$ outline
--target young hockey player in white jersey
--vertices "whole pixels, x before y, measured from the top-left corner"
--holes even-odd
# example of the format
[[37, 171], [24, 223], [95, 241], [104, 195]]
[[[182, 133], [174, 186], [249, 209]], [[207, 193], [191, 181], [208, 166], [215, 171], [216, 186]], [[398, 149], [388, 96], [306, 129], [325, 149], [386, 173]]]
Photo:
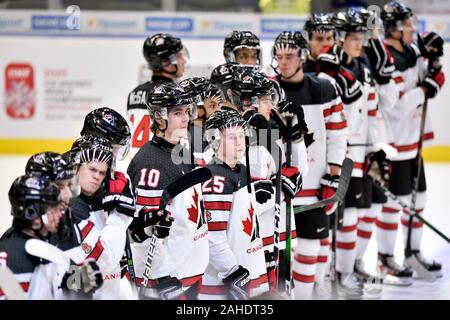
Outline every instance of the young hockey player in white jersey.
[[187, 50], [183, 45], [180, 38], [167, 33], [158, 33], [146, 39], [143, 46], [143, 54], [152, 72], [152, 76], [151, 80], [139, 85], [129, 93], [127, 101], [127, 115], [132, 125], [131, 156], [134, 156], [138, 150], [150, 140], [152, 136], [151, 125], [153, 120], [149, 115], [146, 107], [147, 93], [153, 83], [160, 83], [173, 82], [177, 79], [183, 77], [188, 56]]
[[256, 207], [255, 193], [247, 167], [239, 161], [246, 153], [246, 141], [245, 136], [249, 134], [245, 120], [236, 111], [222, 110], [212, 114], [207, 121], [206, 130], [206, 138], [215, 151], [215, 156], [207, 166], [212, 172], [213, 177], [202, 185], [206, 214], [208, 222], [210, 255], [209, 264], [203, 277], [200, 298], [243, 300], [261, 295], [269, 290], [262, 240], [259, 233], [259, 217]]
[[[411, 197], [414, 179], [417, 174], [417, 165], [421, 160], [418, 148], [420, 141], [426, 143], [431, 141], [434, 135], [431, 127], [429, 115], [426, 115], [423, 136], [420, 131], [424, 104], [429, 99], [435, 97], [444, 83], [445, 79], [441, 67], [434, 64], [434, 60], [443, 54], [443, 40], [437, 35], [432, 33], [430, 37], [423, 38], [419, 37], [420, 52], [413, 43], [414, 29], [414, 17], [411, 9], [398, 2], [392, 1], [385, 5], [381, 14], [385, 31], [386, 42], [389, 51], [393, 58], [396, 70], [392, 76], [399, 90], [398, 99], [393, 107], [385, 110], [386, 118], [393, 135], [395, 146], [398, 151], [398, 155], [392, 162], [392, 171], [389, 189], [407, 203], [411, 203]], [[381, 217], [377, 223], [378, 261], [379, 272], [388, 279], [404, 285], [411, 284], [413, 272], [408, 268], [399, 266], [395, 261], [393, 256], [398, 225], [400, 207], [396, 202], [389, 199], [383, 209]], [[412, 254], [423, 267], [439, 276], [441, 272], [441, 265], [436, 262], [428, 262], [423, 258], [421, 250], [421, 242], [423, 225], [418, 219], [413, 219], [412, 228], [411, 244]], [[426, 198], [426, 185], [423, 164], [415, 203], [415, 210], [418, 214], [422, 214], [425, 206]], [[403, 212], [400, 218], [406, 239], [409, 222], [409, 216], [407, 212]]]
[[136, 198], [134, 188], [126, 174], [118, 171], [114, 172], [114, 179], [110, 178], [114, 156], [112, 145], [105, 139], [88, 135], [82, 137], [75, 141], [70, 152], [70, 156], [74, 164], [81, 188], [81, 195], [70, 200], [70, 206], [73, 217], [81, 231], [80, 245], [73, 250], [80, 259], [93, 258], [99, 265], [104, 276], [105, 286], [94, 294], [94, 299], [121, 299], [120, 284], [121, 273], [120, 263], [125, 247], [127, 229], [132, 220], [134, 213]]
[[[208, 231], [204, 213], [201, 206], [202, 196], [199, 184], [186, 190], [174, 198], [163, 215], [157, 214], [163, 190], [171, 183], [192, 170], [190, 151], [180, 146], [180, 141], [187, 138], [189, 120], [196, 119], [196, 107], [190, 92], [186, 92], [180, 85], [173, 83], [152, 84], [147, 96], [147, 104], [150, 115], [154, 120], [152, 127], [154, 135], [151, 141], [142, 147], [132, 160], [128, 168], [128, 173], [137, 189], [137, 210], [139, 217], [135, 218], [130, 228], [135, 243], [132, 243], [133, 255], [139, 285], [150, 248], [150, 236], [155, 235], [159, 238], [166, 238], [157, 244], [149, 281], [144, 293], [147, 298], [156, 299], [182, 298], [195, 299], [200, 282], [209, 260]], [[169, 211], [172, 219], [166, 218]], [[153, 228], [148, 228], [150, 224], [155, 224]]]
[[[305, 142], [308, 153], [308, 173], [303, 179], [303, 188], [292, 201], [294, 206], [314, 203], [320, 198], [327, 198], [333, 196], [338, 184], [341, 165], [346, 152], [347, 134], [347, 125], [341, 100], [332, 84], [327, 80], [321, 79], [314, 75], [302, 72], [308, 53], [308, 45], [301, 32], [283, 32], [276, 38], [273, 51], [273, 66], [278, 75], [277, 79], [286, 94], [287, 101], [291, 101], [295, 105], [302, 105], [304, 112], [305, 120], [308, 125], [308, 132], [305, 136]], [[329, 216], [334, 210], [333, 205], [326, 208], [307, 212], [295, 215], [296, 220], [298, 243], [294, 258], [293, 273], [295, 297], [299, 299], [311, 299], [315, 281], [321, 282], [325, 274], [325, 269], [329, 251]]]
[[[69, 221], [61, 219], [64, 213], [61, 206], [61, 192], [59, 187], [46, 176], [23, 175], [15, 179], [8, 193], [11, 205], [11, 213], [13, 217], [13, 226], [5, 232], [0, 239], [0, 255], [3, 261], [10, 269], [26, 294], [27, 299], [50, 299], [61, 298], [60, 290], [80, 290], [84, 293], [88, 293], [99, 288], [102, 284], [102, 276], [94, 260], [86, 260], [77, 267], [73, 266], [71, 271], [79, 273], [83, 280], [80, 287], [74, 287], [68, 283], [72, 273], [66, 273], [64, 269], [58, 265], [28, 254], [25, 248], [26, 241], [33, 239], [48, 240], [52, 234], [61, 233], [62, 230], [73, 228], [72, 224], [64, 224]], [[4, 294], [0, 289], [0, 299]]]

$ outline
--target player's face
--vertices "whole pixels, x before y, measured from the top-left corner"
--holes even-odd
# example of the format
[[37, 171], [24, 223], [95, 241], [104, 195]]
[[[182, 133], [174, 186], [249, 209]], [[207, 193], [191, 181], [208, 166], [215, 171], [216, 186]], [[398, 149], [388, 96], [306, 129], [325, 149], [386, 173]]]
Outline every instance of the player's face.
[[316, 59], [320, 53], [321, 53], [324, 47], [329, 46], [333, 46], [335, 41], [334, 40], [334, 34], [331, 30], [326, 32], [312, 32], [311, 38], [309, 42], [310, 48], [310, 53], [313, 58]]
[[220, 110], [221, 106], [220, 101], [220, 99], [216, 97], [210, 97], [212, 98], [207, 98], [203, 100], [205, 113], [206, 118], [209, 118], [210, 115], [215, 112]]
[[274, 107], [273, 103], [272, 98], [271, 96], [261, 96], [259, 99], [259, 101], [258, 112], [264, 116], [267, 121], [268, 119], [269, 121], [272, 110]]
[[71, 179], [63, 179], [65, 180], [60, 180], [56, 182], [60, 190], [61, 200], [61, 205], [64, 209], [68, 207], [70, 199], [71, 199], [74, 195], [71, 188], [71, 183], [72, 183]]
[[236, 62], [240, 64], [249, 65], [256, 65], [258, 61], [258, 52], [256, 49], [248, 48], [241, 48], [236, 50], [235, 55]]
[[226, 128], [221, 131], [222, 136], [220, 142], [219, 148], [218, 150], [218, 154], [223, 156], [223, 159], [227, 159], [233, 162], [237, 161], [243, 157], [245, 153], [245, 134], [243, 129], [239, 125], [234, 127]]
[[184, 74], [185, 70], [185, 66], [187, 62], [187, 58], [186, 58], [184, 53], [183, 50], [175, 54], [176, 65], [169, 62], [171, 61], [167, 60], [167, 65], [162, 69], [165, 71], [171, 74], [175, 72], [175, 77], [177, 78], [181, 78]]
[[289, 48], [285, 49], [279, 49], [276, 54], [276, 58], [278, 65], [279, 71], [282, 77], [288, 78], [293, 76], [298, 70], [302, 63], [301, 59], [299, 55], [299, 49]]
[[170, 108], [168, 114], [167, 128], [165, 132], [165, 137], [169, 138], [171, 143], [177, 144], [181, 138], [187, 138], [188, 127], [190, 116], [192, 111], [190, 106], [180, 106], [178, 107]]
[[57, 232], [59, 223], [62, 216], [62, 212], [60, 208], [58, 207], [49, 207], [46, 211], [45, 215], [46, 219], [43, 219], [44, 223], [44, 226], [47, 231], [51, 233], [55, 233]]
[[403, 21], [402, 20], [403, 30], [402, 34], [403, 40], [403, 42], [406, 44], [410, 44], [413, 42], [414, 38], [414, 34], [416, 30], [415, 25], [414, 27], [413, 19], [410, 18]]
[[347, 54], [350, 58], [355, 58], [360, 56], [363, 48], [363, 44], [365, 39], [365, 37], [363, 33], [352, 32], [354, 33], [349, 33], [346, 37], [342, 47]]
[[90, 162], [81, 164], [80, 168], [78, 171], [79, 182], [81, 189], [81, 191], [84, 195], [89, 196], [93, 195], [101, 186], [107, 174], [108, 166], [105, 162], [92, 161]]

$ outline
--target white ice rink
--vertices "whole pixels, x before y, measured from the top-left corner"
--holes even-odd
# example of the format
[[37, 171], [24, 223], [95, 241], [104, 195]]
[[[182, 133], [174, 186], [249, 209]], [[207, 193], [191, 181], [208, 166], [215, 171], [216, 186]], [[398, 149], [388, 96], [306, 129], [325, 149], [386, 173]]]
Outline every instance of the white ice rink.
[[[444, 277], [433, 283], [429, 283], [419, 280], [415, 281], [411, 287], [401, 287], [383, 286], [383, 299], [393, 300], [394, 299], [429, 299], [433, 300], [442, 299], [450, 299], [450, 244], [447, 243], [424, 225], [424, 232], [422, 250], [426, 257], [434, 258], [443, 264], [443, 271]], [[446, 208], [448, 206], [450, 198], [450, 164], [434, 164], [426, 163], [426, 172], [428, 191], [428, 201], [424, 217], [431, 223], [445, 234], [450, 237], [450, 210]], [[11, 222], [10, 208], [7, 194], [10, 186], [15, 177], [24, 173], [25, 164], [28, 157], [16, 156], [2, 156], [0, 159], [0, 166], [3, 170], [0, 185], [0, 233], [2, 233], [7, 229]], [[370, 245], [365, 257], [367, 267], [374, 271], [376, 262], [376, 246], [375, 239], [372, 238]], [[396, 251], [397, 259], [403, 259], [403, 248], [401, 231], [399, 227]]]

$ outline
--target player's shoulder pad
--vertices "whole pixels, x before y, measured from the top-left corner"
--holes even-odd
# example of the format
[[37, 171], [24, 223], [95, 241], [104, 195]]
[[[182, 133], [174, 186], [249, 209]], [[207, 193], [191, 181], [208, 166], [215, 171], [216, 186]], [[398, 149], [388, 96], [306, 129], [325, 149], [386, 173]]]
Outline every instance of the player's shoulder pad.
[[336, 99], [337, 95], [336, 90], [332, 83], [327, 79], [321, 78], [314, 74], [310, 73], [304, 73], [305, 79], [309, 84], [311, 92], [311, 95], [313, 99], [313, 103], [322, 104], [330, 101]]
[[69, 203], [69, 206], [75, 223], [79, 223], [82, 221], [90, 218], [90, 214], [88, 213], [92, 210], [91, 209], [86, 201], [84, 200], [79, 196], [71, 199]]
[[36, 266], [40, 265], [40, 259], [36, 257], [32, 256], [27, 253], [25, 249], [25, 242], [31, 238], [19, 232], [12, 229], [5, 238], [4, 236], [0, 242], [0, 252], [6, 252], [7, 256], [6, 263], [13, 273], [17, 274], [26, 273], [33, 273]]

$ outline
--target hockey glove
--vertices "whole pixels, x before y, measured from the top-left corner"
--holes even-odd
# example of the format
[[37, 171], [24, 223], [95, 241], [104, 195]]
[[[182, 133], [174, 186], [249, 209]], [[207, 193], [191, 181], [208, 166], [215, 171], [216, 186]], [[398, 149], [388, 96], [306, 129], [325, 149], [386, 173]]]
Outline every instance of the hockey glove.
[[120, 264], [121, 272], [121, 278], [122, 278], [127, 274], [128, 270], [128, 260], [126, 254], [124, 253], [119, 263]]
[[418, 44], [420, 52], [423, 57], [427, 59], [434, 59], [443, 56], [443, 49], [444, 41], [441, 36], [434, 32], [426, 33], [418, 34]]
[[167, 217], [170, 213], [166, 210], [150, 209], [145, 208], [147, 207], [143, 207], [134, 218], [129, 228], [133, 230], [135, 230], [141, 228], [145, 228], [154, 225], [160, 221], [161, 221]]
[[171, 225], [172, 227], [172, 223], [174, 220], [174, 218], [170, 216], [167, 216], [167, 218], [159, 222], [153, 226], [153, 233], [157, 238], [162, 239], [163, 239], [169, 236]]
[[379, 39], [368, 39], [368, 47], [366, 47], [366, 53], [371, 65], [372, 69], [372, 73], [374, 78], [378, 84], [386, 84], [390, 81], [392, 74], [395, 70], [394, 60], [387, 48], [385, 44]]
[[258, 112], [254, 110], [247, 110], [243, 115], [244, 120], [252, 127], [257, 130], [260, 129], [267, 129], [268, 127], [268, 122], [266, 118], [261, 114]]
[[278, 105], [278, 110], [282, 117], [292, 117], [295, 115], [297, 115], [299, 119], [303, 119], [304, 121], [304, 112], [302, 106], [298, 104], [294, 104], [293, 102], [289, 101], [280, 101]]
[[223, 282], [228, 289], [228, 300], [248, 300], [247, 287], [250, 281], [250, 275], [249, 271], [240, 265], [239, 265], [238, 269], [223, 279]]
[[366, 171], [372, 176], [377, 179], [381, 179], [386, 184], [389, 182], [390, 176], [392, 170], [391, 165], [391, 161], [386, 158], [386, 153], [382, 150], [367, 155], [366, 165], [367, 165]]
[[258, 180], [254, 182], [253, 182], [255, 190], [255, 196], [258, 203], [263, 204], [267, 202], [273, 196], [274, 192], [273, 184], [271, 180]]
[[[339, 185], [339, 176], [331, 176], [330, 174], [326, 174], [320, 181], [321, 187], [320, 195], [320, 199], [322, 200], [330, 198], [334, 196]], [[326, 214], [329, 215], [333, 214], [333, 212], [337, 209], [338, 203], [336, 202], [337, 203], [328, 204], [324, 209]]]
[[317, 73], [323, 72], [329, 75], [334, 78], [335, 78], [338, 73], [340, 69], [341, 62], [344, 57], [344, 52], [339, 46], [335, 45], [333, 46], [327, 46], [323, 48], [322, 52], [318, 55], [317, 60]]
[[341, 67], [336, 77], [336, 87], [339, 94], [344, 104], [350, 104], [356, 101], [362, 96], [362, 92], [361, 83], [359, 82], [351, 71], [345, 68]]
[[440, 90], [445, 82], [445, 74], [441, 71], [442, 67], [435, 68], [431, 67], [430, 67], [427, 75], [423, 81], [422, 84], [423, 89], [424, 87], [426, 99], [427, 98], [434, 98]]
[[159, 298], [162, 300], [175, 300], [179, 298], [183, 293], [183, 289], [182, 286], [181, 281], [174, 277], [166, 276], [167, 277], [163, 277], [156, 279], [156, 290], [158, 293]]
[[105, 191], [104, 196], [102, 201], [104, 210], [107, 211], [117, 210], [119, 212], [130, 217], [134, 217], [135, 211], [136, 201], [135, 190], [127, 174], [119, 172], [114, 172], [115, 180], [108, 179], [105, 184]]
[[[281, 171], [281, 182], [282, 190], [285, 196], [286, 200], [294, 198], [296, 194], [302, 187], [302, 177], [297, 167], [288, 167], [284, 164]], [[272, 181], [275, 185], [276, 174], [272, 177]]]
[[72, 290], [78, 293], [87, 293], [92, 292], [101, 287], [103, 283], [103, 278], [98, 266], [94, 259], [85, 259], [81, 265], [71, 264], [70, 270], [63, 276], [63, 279], [61, 284], [61, 288], [65, 289]]

